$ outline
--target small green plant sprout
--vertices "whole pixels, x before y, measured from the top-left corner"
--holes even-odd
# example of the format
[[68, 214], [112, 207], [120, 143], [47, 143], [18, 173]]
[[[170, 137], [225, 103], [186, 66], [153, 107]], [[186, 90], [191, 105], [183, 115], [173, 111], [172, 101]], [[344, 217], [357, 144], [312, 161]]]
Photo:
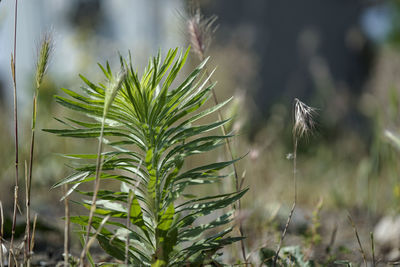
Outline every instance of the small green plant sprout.
[[[79, 163], [72, 174], [54, 185], [73, 184], [69, 192], [75, 191], [93, 199], [79, 203], [91, 211], [89, 216], [71, 216], [70, 221], [83, 227], [79, 232], [89, 260], [89, 246], [93, 236], [108, 254], [130, 266], [198, 266], [217, 261], [217, 250], [243, 238], [231, 236], [233, 212], [225, 210], [244, 195], [247, 189], [224, 194], [202, 196], [194, 190], [196, 186], [216, 183], [227, 176], [219, 172], [232, 164], [238, 159], [201, 165], [185, 170], [185, 162], [190, 156], [210, 152], [224, 144], [229, 135], [219, 135], [212, 132], [229, 120], [205, 122], [204, 118], [216, 112], [230, 100], [200, 111], [210, 97], [214, 84], [207, 86], [209, 76], [203, 76], [206, 59], [177, 85], [173, 85], [189, 54], [189, 49], [182, 53], [175, 49], [169, 51], [162, 61], [160, 53], [151, 60], [141, 76], [134, 70], [130, 56], [128, 61], [120, 58], [122, 68], [125, 72], [122, 79], [114, 77], [109, 64], [100, 67], [111, 87], [93, 83], [81, 75], [84, 82], [83, 93], [62, 89], [70, 97], [56, 96], [56, 101], [65, 107], [88, 116], [86, 120], [71, 118], [61, 120], [67, 128], [47, 131], [64, 137], [83, 138], [100, 138], [98, 154], [72, 154], [66, 155]], [[100, 188], [98, 181], [109, 180], [119, 184], [120, 189], [112, 191]], [[79, 186], [94, 181], [97, 185], [93, 191], [82, 191]], [[212, 213], [217, 217], [201, 223], [196, 220]]]
[[320, 234], [321, 220], [320, 214], [323, 206], [323, 197], [320, 197], [320, 198], [313, 212], [312, 213], [311, 224], [309, 228], [307, 230], [305, 236], [305, 246], [307, 247], [306, 258], [308, 258], [309, 254], [310, 254], [314, 247], [318, 246], [321, 243], [322, 239]]

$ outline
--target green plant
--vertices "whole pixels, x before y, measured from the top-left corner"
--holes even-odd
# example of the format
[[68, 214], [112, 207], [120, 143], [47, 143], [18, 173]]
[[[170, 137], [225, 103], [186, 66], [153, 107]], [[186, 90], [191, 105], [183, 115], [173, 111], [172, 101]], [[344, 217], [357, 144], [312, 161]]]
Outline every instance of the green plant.
[[[75, 159], [82, 164], [74, 168], [73, 174], [54, 185], [74, 184], [69, 192], [76, 191], [86, 196], [92, 197], [97, 194], [97, 200], [93, 198], [96, 203], [86, 200], [81, 204], [90, 209], [95, 206], [94, 216], [75, 216], [70, 218], [72, 222], [81, 225], [84, 229], [80, 234], [85, 234], [88, 226], [92, 226], [97, 233], [97, 240], [104, 250], [112, 256], [135, 266], [199, 266], [206, 262], [214, 261], [215, 252], [222, 247], [242, 238], [228, 236], [232, 229], [233, 212], [225, 212], [217, 218], [204, 224], [198, 224], [196, 219], [225, 208], [231, 205], [245, 194], [247, 189], [232, 193], [201, 197], [184, 191], [190, 187], [218, 182], [227, 176], [219, 172], [237, 160], [212, 163], [183, 171], [184, 161], [191, 155], [209, 152], [224, 144], [229, 135], [216, 135], [209, 132], [225, 124], [227, 120], [195, 125], [192, 124], [215, 112], [225, 105], [229, 100], [202, 111], [198, 111], [210, 97], [213, 85], [205, 86], [209, 78], [202, 75], [206, 59], [179, 85], [171, 89], [173, 83], [188, 57], [189, 49], [183, 54], [174, 49], [169, 51], [162, 62], [160, 54], [151, 60], [140, 80], [129, 57], [129, 63], [121, 58], [121, 67], [126, 74], [119, 89], [110, 100], [110, 86], [96, 85], [81, 75], [86, 85], [82, 94], [66, 89], [62, 90], [72, 98], [56, 96], [57, 102], [69, 109], [75, 110], [88, 116], [91, 121], [73, 119], [59, 120], [67, 126], [67, 129], [45, 130], [64, 137], [85, 138], [94, 138], [105, 136], [99, 140], [100, 153], [90, 155], [76, 154], [67, 156]], [[100, 180], [114, 180], [120, 182], [120, 191], [101, 190], [85, 192], [77, 189], [78, 185], [96, 180], [97, 175]], [[99, 65], [110, 84], [115, 80], [108, 62], [106, 67]], [[105, 216], [110, 216], [103, 227], [99, 227]], [[102, 152], [101, 146], [104, 142], [107, 151]], [[213, 230], [212, 234], [207, 234], [207, 230]], [[129, 223], [123, 223], [128, 217]], [[216, 230], [221, 226], [223, 230]]]
[[276, 256], [274, 251], [270, 249], [266, 248], [262, 248], [259, 252], [259, 256], [262, 262], [260, 266], [276, 266], [278, 263], [278, 266], [292, 266], [307, 267], [311, 267], [316, 266], [314, 262], [306, 259], [306, 257], [303, 253], [301, 247], [297, 246], [287, 246], [281, 248], [279, 255], [277, 258], [277, 262], [273, 262]]
[[[310, 252], [314, 247], [319, 245], [321, 243], [322, 239], [320, 234], [321, 222], [321, 218], [320, 216], [321, 210], [323, 206], [323, 199], [321, 196], [320, 199], [317, 205], [312, 213], [311, 223], [310, 227], [306, 230], [305, 237], [305, 247], [308, 247], [307, 251]], [[306, 253], [307, 257], [308, 259], [308, 253]]]

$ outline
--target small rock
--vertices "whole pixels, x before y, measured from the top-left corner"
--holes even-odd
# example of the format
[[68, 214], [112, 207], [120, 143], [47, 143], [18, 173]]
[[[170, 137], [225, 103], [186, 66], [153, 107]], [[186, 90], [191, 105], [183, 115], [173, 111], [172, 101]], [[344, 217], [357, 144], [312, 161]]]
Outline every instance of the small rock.
[[379, 246], [382, 253], [385, 254], [388, 260], [397, 260], [400, 256], [398, 248], [400, 244], [400, 216], [392, 217], [394, 216], [385, 216], [379, 221], [375, 227], [374, 232], [374, 239], [375, 243]]

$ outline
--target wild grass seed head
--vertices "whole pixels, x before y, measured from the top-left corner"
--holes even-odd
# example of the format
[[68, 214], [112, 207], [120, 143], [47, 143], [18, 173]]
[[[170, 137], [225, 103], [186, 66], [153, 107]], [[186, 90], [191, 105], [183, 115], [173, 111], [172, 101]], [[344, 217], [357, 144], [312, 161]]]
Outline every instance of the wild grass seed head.
[[105, 115], [107, 113], [110, 106], [116, 96], [124, 81], [127, 75], [127, 71], [124, 69], [118, 73], [118, 74], [116, 78], [112, 78], [112, 79], [109, 86], [107, 88], [105, 94], [105, 102], [104, 111]]
[[51, 53], [53, 49], [53, 39], [51, 33], [47, 33], [43, 35], [38, 53], [38, 58], [36, 66], [35, 80], [36, 84], [36, 89], [40, 89], [39, 88], [42, 82], [44, 76], [47, 70]]
[[297, 98], [295, 98], [294, 101], [294, 107], [293, 114], [294, 118], [293, 135], [296, 137], [300, 138], [306, 136], [307, 136], [312, 133], [315, 127], [315, 124], [314, 117], [316, 113], [315, 108], [310, 107], [308, 106]]
[[205, 53], [211, 42], [212, 38], [212, 34], [216, 31], [217, 27], [215, 24], [217, 17], [213, 16], [207, 18], [202, 15], [199, 8], [197, 8], [191, 12], [191, 14], [187, 21], [187, 29], [189, 34], [191, 46], [193, 47], [193, 51], [203, 60]]

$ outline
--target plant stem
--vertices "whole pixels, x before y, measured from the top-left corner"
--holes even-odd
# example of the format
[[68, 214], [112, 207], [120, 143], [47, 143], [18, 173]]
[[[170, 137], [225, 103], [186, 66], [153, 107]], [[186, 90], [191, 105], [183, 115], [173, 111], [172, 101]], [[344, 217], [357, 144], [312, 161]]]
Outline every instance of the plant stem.
[[24, 164], [25, 163], [24, 169], [25, 173], [24, 177], [25, 179], [25, 206], [27, 210], [26, 215], [26, 230], [25, 235], [26, 233], [24, 244], [24, 262], [28, 267], [30, 266], [29, 253], [29, 248], [28, 250], [29, 244], [28, 231], [29, 226], [28, 221], [28, 216], [30, 216], [30, 214], [28, 210], [28, 190], [29, 186], [28, 175], [28, 170], [27, 163], [25, 160]]
[[32, 232], [32, 236], [30, 242], [30, 246], [33, 251], [34, 246], [35, 230], [36, 230], [37, 220], [37, 214], [35, 214], [33, 222]]
[[[238, 174], [235, 162], [233, 162], [232, 166], [233, 166], [235, 182], [235, 188], [238, 193], [240, 190], [240, 183]], [[242, 256], [245, 262], [245, 266], [247, 266], [248, 265], [244, 242], [243, 238], [240, 240], [241, 246], [241, 250]], [[230, 157], [230, 160], [234, 160], [234, 157], [233, 152], [228, 139], [225, 140], [227, 150]], [[213, 98], [215, 105], [218, 105], [219, 103], [215, 90], [212, 88], [212, 92]], [[244, 233], [242, 223], [240, 219], [239, 224], [239, 233], [241, 237], [244, 237]], [[220, 109], [218, 109], [218, 119], [221, 123], [224, 120]], [[213, 83], [211, 79], [210, 74], [207, 67], [205, 67], [206, 74], [209, 78], [209, 81], [210, 85]], [[224, 136], [226, 136], [226, 130], [224, 125], [221, 125], [221, 129]], [[239, 198], [238, 202], [238, 205], [237, 209], [240, 213], [241, 209], [241, 201]], [[202, 56], [202, 61], [204, 60], [204, 56]], [[234, 208], [236, 209], [235, 205]]]
[[131, 223], [130, 218], [131, 220], [131, 208], [133, 200], [133, 193], [129, 192], [128, 204], [127, 208], [128, 212], [127, 216], [126, 225], [128, 232], [127, 230], [125, 249], [125, 265], [128, 266], [129, 260], [129, 245], [130, 241], [129, 236], [129, 231]]
[[375, 252], [374, 237], [373, 232], [370, 232], [371, 245], [372, 257], [372, 261], [373, 261], [372, 263], [373, 267], [377, 266], [376, 265]]
[[365, 253], [360, 240], [356, 225], [355, 224], [350, 215], [349, 213], [348, 215], [348, 219], [351, 224], [353, 229], [356, 236], [357, 241], [359, 246], [359, 250], [362, 255], [363, 259], [363, 260], [365, 267], [367, 267], [367, 262]]
[[101, 127], [100, 135], [99, 139], [97, 156], [96, 165], [96, 172], [94, 190], [90, 212], [88, 222], [87, 230], [85, 239], [85, 243], [80, 256], [80, 266], [83, 267], [84, 265], [84, 260], [87, 252], [89, 248], [88, 244], [89, 240], [91, 224], [92, 224], [93, 216], [96, 209], [96, 206], [97, 196], [100, 186], [100, 175], [102, 167], [102, 151], [103, 139], [105, 120], [106, 114], [104, 110]]
[[28, 267], [30, 264], [30, 256], [32, 251], [31, 246], [31, 241], [30, 218], [30, 214], [31, 206], [30, 208], [31, 196], [31, 184], [32, 178], [33, 160], [35, 136], [36, 117], [37, 109], [37, 100], [38, 88], [36, 88], [36, 91], [33, 97], [32, 121], [31, 137], [30, 148], [30, 153], [29, 166], [28, 177], [26, 183], [26, 222], [27, 240], [26, 245], [27, 243], [26, 252], [27, 250]]
[[69, 205], [67, 193], [68, 193], [68, 186], [66, 183], [64, 186], [64, 193], [65, 197], [64, 201], [65, 215], [64, 236], [64, 266], [67, 267], [69, 266], [69, 249], [70, 243], [69, 245], [70, 225], [70, 218]]
[[16, 61], [16, 46], [17, 38], [16, 40], [17, 32], [17, 20], [18, 0], [15, 0], [15, 6], [14, 29], [14, 48], [13, 53], [11, 59], [11, 66], [13, 82], [14, 92], [14, 112], [15, 146], [15, 179], [14, 198], [13, 217], [11, 237], [9, 252], [8, 266], [11, 266], [11, 260], [13, 253], [14, 240], [16, 225], [17, 206], [18, 198], [18, 157], [19, 159], [18, 152], [18, 124], [17, 101], [17, 97], [16, 74], [16, 67], [15, 69]]
[[2, 202], [0, 200], [0, 267], [3, 267], [4, 265], [3, 245], [3, 236], [4, 218]]
[[297, 168], [297, 150], [298, 140], [297, 136], [294, 136], [293, 140], [294, 144], [293, 157], [293, 173], [294, 193], [294, 202], [288, 217], [285, 227], [283, 231], [274, 257], [273, 266], [276, 266], [276, 263], [285, 237], [292, 218], [297, 202], [297, 174], [296, 176]]

